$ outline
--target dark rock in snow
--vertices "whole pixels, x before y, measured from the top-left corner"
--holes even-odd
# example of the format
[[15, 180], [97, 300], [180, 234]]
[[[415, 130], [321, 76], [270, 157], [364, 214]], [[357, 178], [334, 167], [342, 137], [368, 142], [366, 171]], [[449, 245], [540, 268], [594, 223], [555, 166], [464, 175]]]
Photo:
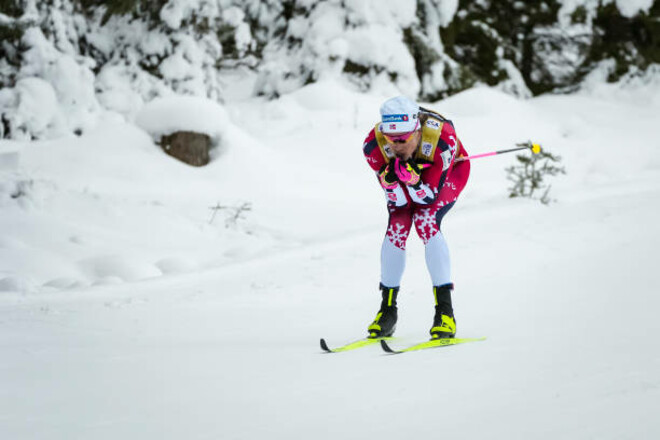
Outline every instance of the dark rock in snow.
[[160, 145], [167, 154], [183, 162], [193, 166], [203, 166], [208, 164], [210, 160], [209, 155], [209, 151], [211, 144], [211, 137], [205, 134], [188, 131], [179, 131], [168, 135], [162, 136]]

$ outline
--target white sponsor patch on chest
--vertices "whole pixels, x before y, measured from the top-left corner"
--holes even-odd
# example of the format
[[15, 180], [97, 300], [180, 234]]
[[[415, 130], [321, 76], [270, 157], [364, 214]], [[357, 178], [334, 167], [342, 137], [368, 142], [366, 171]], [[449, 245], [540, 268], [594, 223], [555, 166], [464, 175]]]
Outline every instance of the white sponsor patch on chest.
[[433, 150], [433, 146], [431, 143], [425, 142], [423, 142], [421, 147], [421, 151], [424, 156], [430, 156]]

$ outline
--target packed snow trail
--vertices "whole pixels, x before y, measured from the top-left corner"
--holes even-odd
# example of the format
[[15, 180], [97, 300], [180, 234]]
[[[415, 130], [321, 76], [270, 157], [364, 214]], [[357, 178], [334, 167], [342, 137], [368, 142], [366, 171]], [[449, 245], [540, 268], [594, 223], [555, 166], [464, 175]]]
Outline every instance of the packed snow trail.
[[[229, 139], [237, 141], [206, 170], [193, 171], [163, 158], [136, 129], [100, 128], [94, 136], [24, 145], [19, 170], [35, 182], [27, 197], [11, 198], [3, 185], [0, 252], [4, 270], [17, 279], [28, 275], [36, 279], [36, 290], [0, 293], [0, 439], [237, 439], [272, 438], [359, 439], [376, 436], [385, 439], [444, 437], [458, 438], [583, 439], [656, 438], [660, 427], [654, 412], [660, 397], [660, 361], [653, 338], [660, 331], [656, 254], [660, 244], [660, 160], [656, 121], [660, 103], [657, 88], [626, 90], [605, 86], [589, 95], [552, 96], [520, 101], [488, 88], [471, 90], [434, 105], [453, 118], [460, 136], [472, 154], [532, 138], [562, 156], [568, 175], [553, 181], [551, 206], [527, 199], [508, 199], [503, 169], [516, 159], [503, 156], [475, 162], [467, 189], [442, 224], [452, 253], [458, 337], [488, 337], [481, 343], [387, 357], [377, 345], [336, 356], [322, 354], [318, 340], [349, 341], [363, 337], [378, 307], [379, 251], [386, 220], [382, 196], [360, 153], [360, 144], [375, 115], [380, 97], [353, 94], [359, 120], [347, 121], [345, 111], [305, 108], [294, 94], [274, 103], [246, 103], [246, 111], [263, 122], [263, 138], [252, 139], [235, 131]], [[427, 336], [433, 315], [433, 300], [421, 242], [412, 236], [399, 301], [397, 337], [414, 342]], [[79, 272], [82, 262], [125, 261], [136, 271], [174, 253], [190, 263], [182, 273], [165, 272], [152, 279], [124, 280]], [[255, 205], [247, 232], [207, 224], [208, 206], [228, 199], [229, 188], [245, 189], [228, 200], [250, 200]], [[332, 102], [317, 83], [304, 89], [308, 102]], [[261, 170], [286, 169], [293, 159], [298, 168], [284, 179]], [[66, 288], [64, 278], [80, 283]], [[332, 117], [336, 124], [317, 124]], [[111, 150], [110, 160], [97, 159]]]
[[[373, 434], [388, 438], [433, 435], [441, 418], [443, 434], [458, 438], [478, 438], [486, 428], [492, 438], [640, 438], [660, 431], [651, 411], [660, 396], [657, 373], [660, 361], [649, 336], [657, 333], [660, 326], [654, 316], [659, 305], [651, 251], [660, 245], [654, 201], [660, 196], [660, 185], [631, 186], [626, 197], [614, 203], [608, 195], [576, 194], [551, 209], [528, 201], [506, 201], [491, 207], [488, 230], [478, 229], [484, 213], [472, 208], [455, 211], [445, 233], [460, 245], [455, 247], [457, 279], [456, 306], [460, 336], [488, 334], [486, 342], [388, 359], [375, 347], [336, 357], [319, 356], [318, 337], [349, 338], [362, 334], [377, 305], [377, 291], [365, 273], [377, 273], [374, 256], [381, 234], [367, 234], [341, 246], [313, 249], [200, 274], [99, 289], [51, 298], [7, 297], [2, 299], [3, 400], [3, 437], [10, 438], [242, 438], [271, 437], [358, 438]], [[397, 336], [414, 339], [426, 334], [433, 313], [419, 249], [411, 249]]]

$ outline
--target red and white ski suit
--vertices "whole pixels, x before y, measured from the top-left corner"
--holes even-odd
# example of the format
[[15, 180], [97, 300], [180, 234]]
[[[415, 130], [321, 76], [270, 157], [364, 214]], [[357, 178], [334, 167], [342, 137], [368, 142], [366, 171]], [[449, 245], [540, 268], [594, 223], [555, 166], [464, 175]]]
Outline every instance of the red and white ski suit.
[[[450, 262], [448, 248], [440, 229], [442, 218], [451, 209], [467, 182], [470, 170], [470, 161], [455, 161], [458, 156], [468, 156], [457, 135], [451, 122], [432, 112], [431, 116], [422, 126], [422, 135], [419, 146], [413, 156], [418, 163], [430, 163], [430, 167], [423, 170], [421, 176], [421, 186], [414, 188], [400, 184], [399, 188], [392, 190], [384, 189], [388, 203], [389, 219], [387, 230], [381, 250], [381, 283], [388, 287], [399, 287], [405, 266], [405, 254], [406, 242], [413, 223], [419, 236], [425, 244], [426, 262], [434, 287], [451, 283], [450, 272]], [[377, 174], [394, 156], [377, 124], [370, 132], [364, 142], [363, 147], [364, 154], [371, 167]]]

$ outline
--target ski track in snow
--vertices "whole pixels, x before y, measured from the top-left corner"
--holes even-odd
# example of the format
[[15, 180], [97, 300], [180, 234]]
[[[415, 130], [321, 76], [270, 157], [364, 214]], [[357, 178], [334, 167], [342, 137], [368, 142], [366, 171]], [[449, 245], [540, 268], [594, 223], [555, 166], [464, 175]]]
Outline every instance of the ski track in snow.
[[[559, 200], [548, 207], [531, 200], [507, 199], [502, 180], [503, 158], [474, 161], [470, 185], [443, 225], [452, 255], [458, 328], [461, 337], [488, 336], [485, 342], [393, 356], [384, 355], [377, 345], [349, 353], [322, 354], [317, 340], [324, 336], [332, 347], [362, 337], [378, 306], [379, 250], [386, 219], [381, 199], [360, 204], [339, 201], [331, 180], [314, 182], [309, 191], [322, 201], [318, 228], [330, 231], [314, 235], [310, 224], [300, 238], [281, 221], [269, 227], [277, 237], [260, 251], [239, 253], [236, 260], [183, 273], [119, 284], [25, 294], [0, 293], [0, 437], [8, 439], [143, 439], [366, 438], [409, 438], [616, 439], [654, 438], [660, 431], [655, 411], [660, 397], [660, 357], [651, 338], [660, 331], [658, 285], [653, 255], [660, 245], [659, 223], [660, 169], [655, 135], [650, 122], [635, 120], [641, 161], [613, 168], [607, 156], [617, 152], [617, 139], [605, 144], [597, 134], [602, 126], [586, 120], [590, 112], [579, 111], [563, 125], [565, 137], [548, 137], [564, 157], [568, 176], [555, 178], [552, 195]], [[420, 239], [411, 235], [401, 294], [396, 346], [425, 339], [433, 317], [432, 298]], [[530, 124], [541, 136], [551, 132], [540, 115], [565, 106], [590, 106], [580, 97], [553, 97], [517, 103], [487, 90], [468, 92], [436, 105], [459, 113], [481, 98], [523, 116], [537, 102]], [[347, 161], [346, 179], [356, 182], [337, 184], [345, 196], [381, 197], [359, 154]], [[470, 152], [477, 153], [495, 131], [486, 115], [456, 117], [458, 130]], [[324, 155], [312, 149], [299, 163], [312, 168]], [[285, 134], [267, 147], [287, 151]], [[358, 147], [363, 137], [359, 129], [349, 136]], [[254, 222], [267, 227], [268, 219], [258, 218]], [[292, 227], [305, 223], [291, 217]]]

